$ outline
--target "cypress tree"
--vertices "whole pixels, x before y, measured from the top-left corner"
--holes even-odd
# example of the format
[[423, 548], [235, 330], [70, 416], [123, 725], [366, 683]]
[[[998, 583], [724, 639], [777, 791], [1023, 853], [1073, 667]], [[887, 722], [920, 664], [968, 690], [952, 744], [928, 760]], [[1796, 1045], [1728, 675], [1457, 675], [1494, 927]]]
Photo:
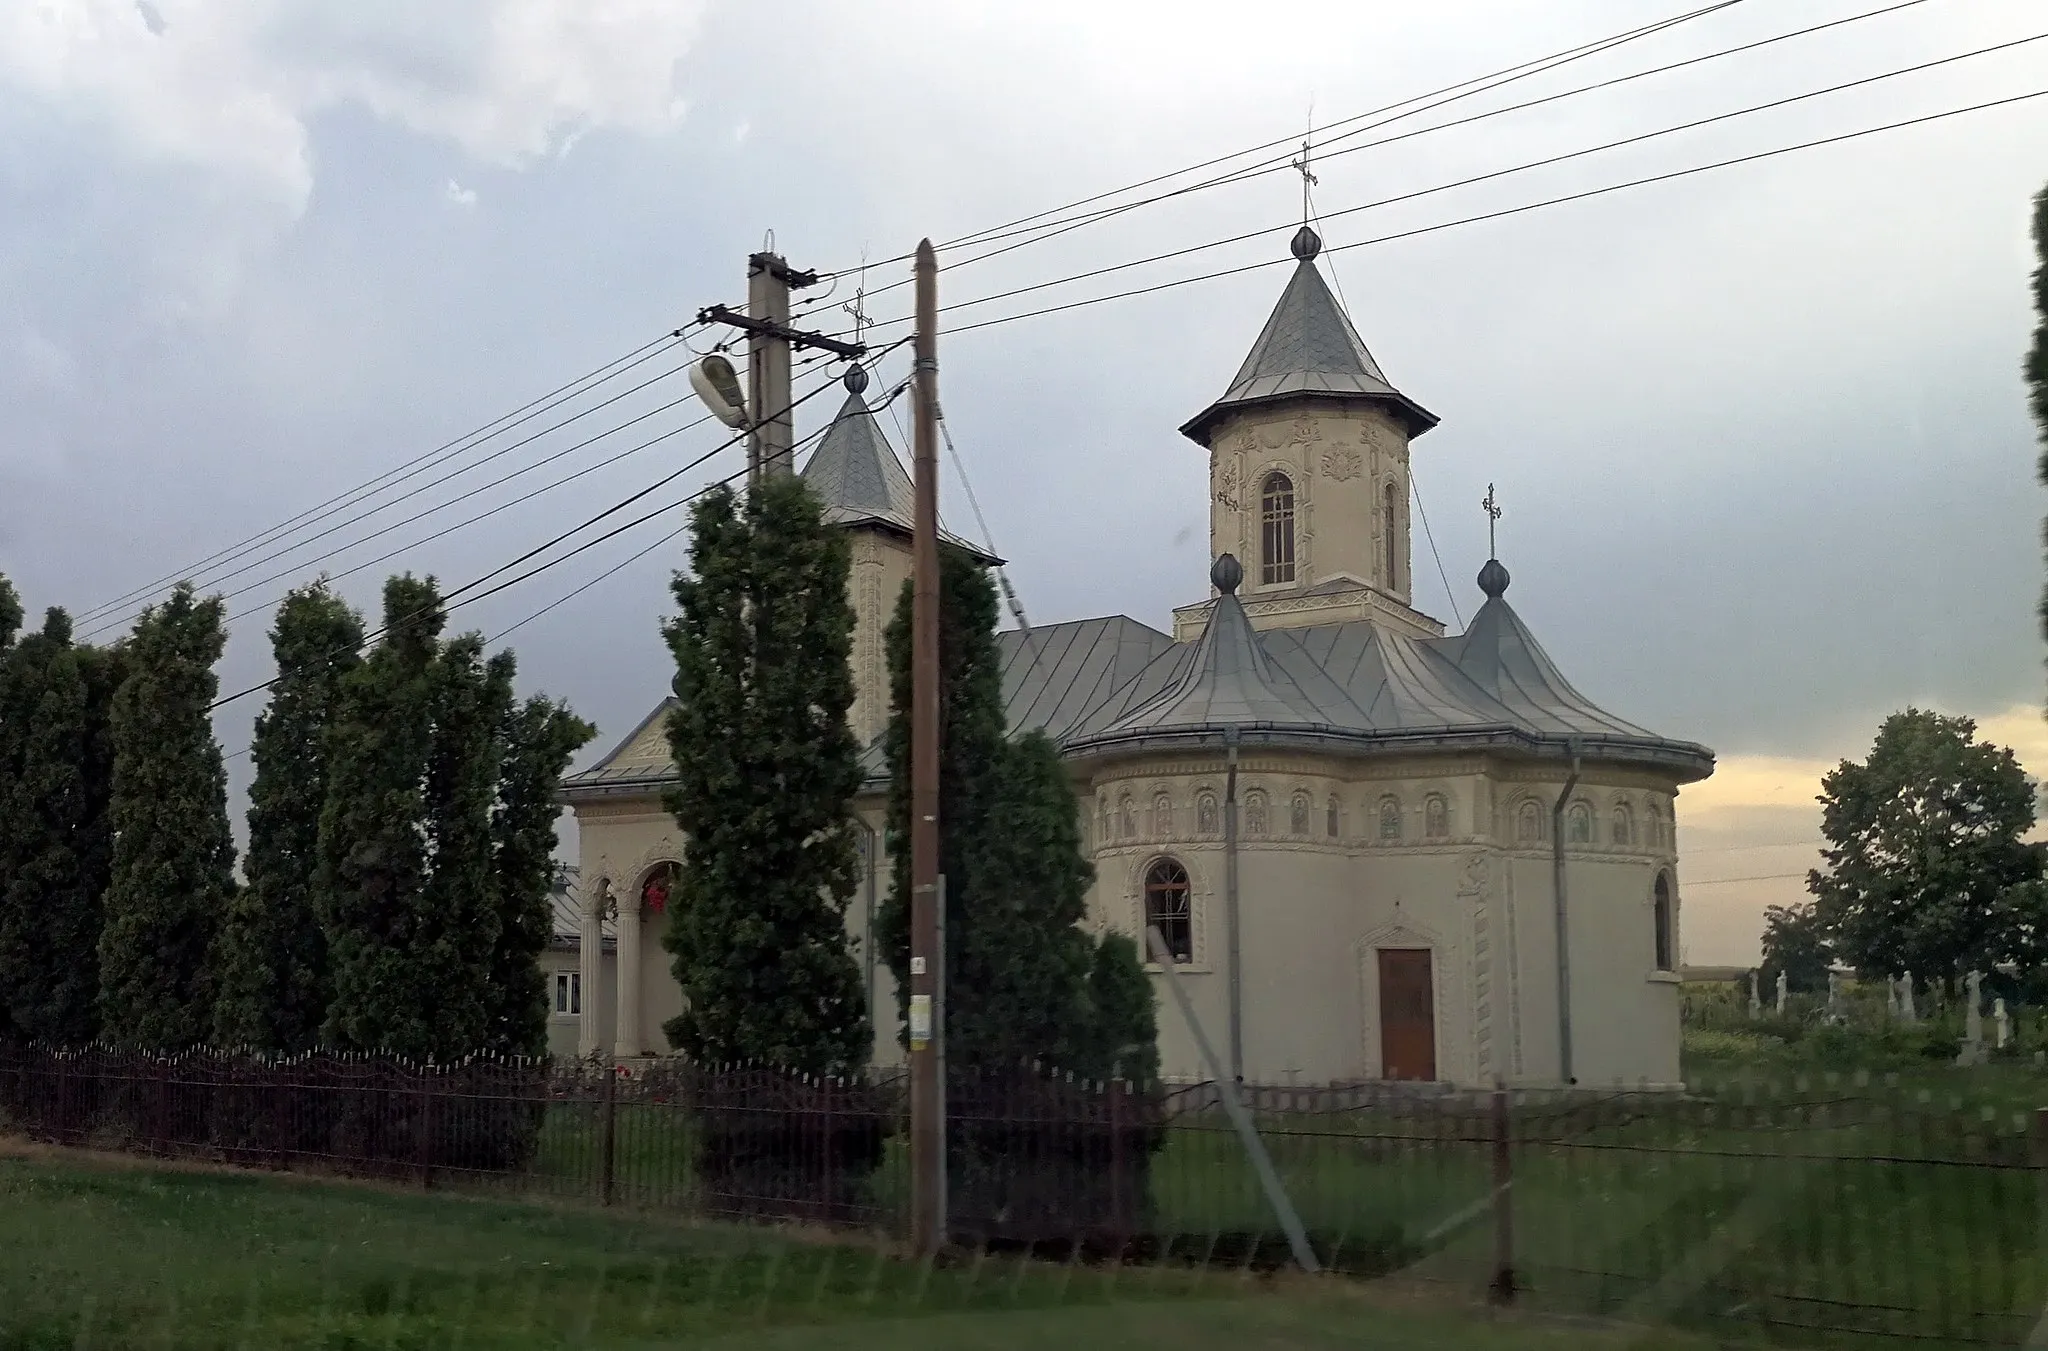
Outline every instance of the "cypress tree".
[[667, 725], [679, 778], [665, 800], [687, 838], [684, 867], [665, 938], [686, 1010], [664, 1027], [672, 1045], [702, 1061], [756, 1060], [811, 1073], [849, 1073], [866, 1063], [872, 1042], [859, 969], [845, 940], [844, 911], [858, 883], [858, 857], [851, 801], [861, 782], [858, 749], [846, 719], [853, 700], [848, 542], [824, 522], [818, 501], [800, 479], [771, 476], [742, 505], [726, 487], [713, 488], [693, 509], [692, 575], [678, 574], [672, 587], [681, 612], [663, 630], [677, 665], [675, 707]]
[[361, 663], [362, 618], [322, 582], [290, 593], [280, 605], [271, 637], [278, 673], [269, 705], [256, 722], [252, 747], [255, 776], [250, 792], [249, 844], [244, 866], [245, 883], [223, 924], [216, 964], [218, 978], [214, 1036], [222, 1042], [288, 1051], [304, 1050], [317, 1043], [329, 996], [326, 944], [316, 897], [319, 828], [328, 788], [327, 730], [334, 717], [344, 678]]
[[199, 601], [188, 582], [141, 616], [128, 643], [128, 671], [113, 700], [111, 716], [113, 759], [110, 815], [115, 841], [99, 947], [102, 1034], [122, 1044], [173, 1049], [199, 1043], [210, 1030], [212, 1004], [207, 962], [218, 925], [233, 893], [234, 848], [226, 814], [226, 785], [221, 753], [212, 731], [209, 707], [218, 692], [214, 666], [224, 648], [223, 605], [218, 596]]
[[595, 735], [596, 729], [562, 705], [536, 695], [511, 712], [501, 733], [502, 763], [497, 802], [492, 821], [499, 925], [487, 986], [489, 998], [484, 1047], [507, 1054], [541, 1055], [547, 1047], [547, 991], [539, 962], [552, 932], [551, 890], [555, 879], [556, 824], [561, 810], [556, 791], [572, 756]]
[[[13, 819], [15, 788], [20, 776], [20, 725], [7, 711], [11, 698], [11, 654], [24, 614], [16, 589], [4, 574], [0, 574], [0, 896], [4, 896], [17, 865], [14, 850], [22, 825]], [[11, 1022], [8, 1001], [0, 997], [0, 1038], [18, 1035]]]
[[11, 729], [12, 767], [5, 778], [8, 864], [0, 884], [0, 999], [6, 1006], [5, 1020], [22, 1036], [67, 1044], [89, 1042], [97, 1033], [98, 966], [96, 952], [105, 879], [105, 776], [89, 774], [88, 752], [103, 741], [104, 699], [96, 706], [88, 672], [95, 654], [72, 645], [70, 620], [62, 609], [51, 609], [41, 631], [21, 640], [6, 656], [6, 672], [0, 678], [0, 717]]
[[423, 898], [429, 879], [426, 785], [435, 754], [436, 661], [446, 616], [432, 579], [389, 578], [384, 589], [384, 633], [371, 655], [342, 679], [338, 707], [327, 731], [328, 793], [319, 824], [317, 885], [332, 988], [320, 1040], [339, 1047], [426, 1055], [433, 1051], [441, 985], [427, 949], [435, 930]]
[[[1134, 944], [1112, 935], [1096, 943], [1081, 929], [1094, 870], [1082, 855], [1076, 794], [1054, 743], [1037, 731], [1009, 741], [1002, 697], [996, 590], [984, 567], [963, 551], [941, 546], [941, 867], [946, 879], [946, 1052], [949, 1067], [1007, 1067], [1039, 1059], [1090, 1077], [1147, 1078], [1156, 1066], [1151, 992]], [[908, 990], [910, 588], [905, 586], [887, 634], [894, 711], [885, 742], [891, 770], [888, 833], [895, 885], [877, 917], [877, 945], [896, 976], [900, 1009]]]

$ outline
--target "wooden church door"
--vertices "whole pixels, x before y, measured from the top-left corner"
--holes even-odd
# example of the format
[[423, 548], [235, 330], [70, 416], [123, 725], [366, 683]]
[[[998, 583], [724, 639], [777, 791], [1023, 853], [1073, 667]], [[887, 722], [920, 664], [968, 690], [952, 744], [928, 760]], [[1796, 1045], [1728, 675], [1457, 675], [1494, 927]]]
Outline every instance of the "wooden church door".
[[1379, 1003], [1383, 1078], [1394, 1080], [1432, 1080], [1436, 1078], [1433, 986], [1430, 949], [1378, 949]]

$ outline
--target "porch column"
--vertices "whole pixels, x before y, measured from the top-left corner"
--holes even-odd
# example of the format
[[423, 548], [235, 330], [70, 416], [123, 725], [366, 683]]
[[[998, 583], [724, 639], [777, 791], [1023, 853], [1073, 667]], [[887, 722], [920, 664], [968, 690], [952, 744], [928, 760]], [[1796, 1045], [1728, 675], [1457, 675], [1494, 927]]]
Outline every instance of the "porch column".
[[603, 1049], [599, 1039], [603, 991], [602, 938], [602, 916], [609, 892], [609, 880], [599, 877], [580, 895], [579, 960], [580, 1007], [578, 1013], [578, 1054], [585, 1057], [595, 1055]]
[[617, 1004], [615, 1021], [614, 1054], [620, 1057], [643, 1055], [641, 1035], [641, 896], [636, 892], [618, 897], [617, 942]]

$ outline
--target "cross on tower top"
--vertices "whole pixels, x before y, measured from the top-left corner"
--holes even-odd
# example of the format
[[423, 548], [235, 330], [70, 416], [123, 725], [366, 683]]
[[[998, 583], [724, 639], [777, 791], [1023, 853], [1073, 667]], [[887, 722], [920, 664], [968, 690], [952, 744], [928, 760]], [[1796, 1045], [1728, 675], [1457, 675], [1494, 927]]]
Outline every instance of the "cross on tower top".
[[1489, 539], [1489, 558], [1497, 558], [1497, 548], [1495, 538], [1495, 524], [1503, 513], [1497, 502], [1494, 484], [1489, 483], [1487, 493], [1482, 502], [1482, 506], [1488, 517]]
[[1311, 188], [1319, 183], [1317, 176], [1312, 172], [1312, 132], [1302, 143], [1301, 155], [1289, 163], [1295, 168], [1302, 178], [1302, 218], [1305, 225], [1311, 219]]

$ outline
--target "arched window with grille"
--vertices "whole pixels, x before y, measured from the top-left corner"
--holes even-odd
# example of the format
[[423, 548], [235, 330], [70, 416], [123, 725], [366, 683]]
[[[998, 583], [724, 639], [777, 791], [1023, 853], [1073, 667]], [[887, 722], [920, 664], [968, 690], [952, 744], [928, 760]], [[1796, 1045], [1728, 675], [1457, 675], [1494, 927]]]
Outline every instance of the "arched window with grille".
[[1326, 806], [1326, 833], [1329, 838], [1336, 839], [1341, 837], [1341, 804], [1338, 796], [1332, 795], [1328, 800]]
[[1590, 843], [1592, 838], [1592, 808], [1584, 802], [1574, 802], [1567, 811], [1567, 838], [1569, 842], [1579, 844]]
[[1206, 835], [1215, 834], [1219, 829], [1217, 801], [1213, 794], [1204, 792], [1197, 798], [1197, 832]]
[[1543, 838], [1542, 813], [1539, 804], [1532, 800], [1524, 800], [1517, 809], [1515, 828], [1515, 839], [1518, 844], [1532, 844], [1540, 842]]
[[1675, 918], [1670, 873], [1660, 871], [1656, 877], [1653, 893], [1653, 926], [1655, 965], [1658, 970], [1667, 971], [1674, 969], [1674, 956]]
[[1186, 869], [1174, 858], [1159, 858], [1149, 865], [1144, 876], [1144, 913], [1147, 927], [1157, 927], [1168, 950], [1178, 965], [1192, 962], [1192, 919], [1190, 882]]
[[1428, 839], [1438, 840], [1448, 838], [1449, 832], [1448, 802], [1441, 794], [1430, 794], [1425, 801], [1425, 832]]
[[1290, 805], [1290, 832], [1297, 836], [1305, 836], [1309, 834], [1310, 824], [1311, 804], [1309, 796], [1304, 792], [1298, 792], [1293, 795]]
[[1295, 497], [1293, 484], [1286, 474], [1276, 470], [1266, 476], [1261, 488], [1261, 525], [1262, 529], [1261, 582], [1265, 585], [1292, 583], [1295, 579]]
[[1164, 793], [1155, 795], [1152, 811], [1152, 827], [1155, 837], [1164, 838], [1170, 836], [1173, 830], [1173, 810], [1170, 797]]
[[1635, 842], [1633, 814], [1627, 803], [1617, 803], [1614, 807], [1611, 816], [1611, 843], [1619, 847], [1627, 847]]
[[1402, 837], [1402, 814], [1399, 799], [1392, 795], [1386, 795], [1381, 798], [1378, 807], [1378, 836], [1383, 841], [1399, 841]]
[[1396, 484], [1391, 478], [1383, 487], [1384, 528], [1383, 532], [1384, 552], [1383, 563], [1386, 585], [1391, 588], [1400, 586], [1400, 569], [1401, 547], [1399, 517], [1400, 496]]
[[1245, 833], [1250, 836], [1260, 837], [1266, 835], [1269, 829], [1269, 818], [1267, 797], [1263, 791], [1255, 790], [1247, 794], [1245, 801]]

